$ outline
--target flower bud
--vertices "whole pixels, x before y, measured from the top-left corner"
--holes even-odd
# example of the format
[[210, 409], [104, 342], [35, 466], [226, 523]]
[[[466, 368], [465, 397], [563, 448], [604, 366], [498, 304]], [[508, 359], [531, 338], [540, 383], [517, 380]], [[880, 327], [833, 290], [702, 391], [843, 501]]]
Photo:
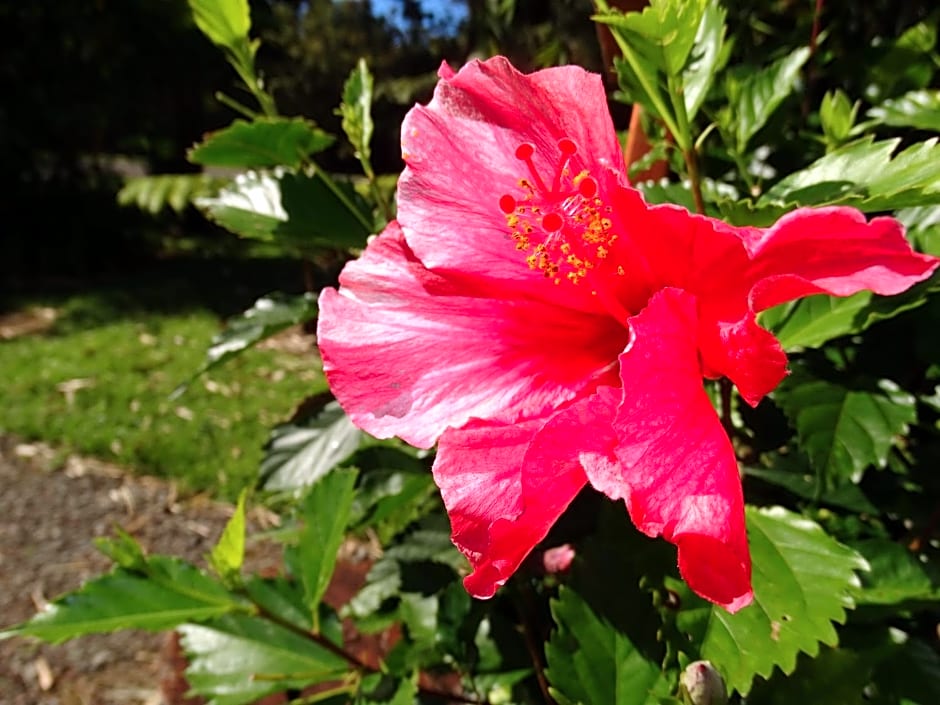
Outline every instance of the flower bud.
[[723, 680], [719, 672], [707, 661], [696, 661], [689, 664], [680, 676], [680, 692], [684, 701], [690, 705], [727, 705], [728, 699], [727, 691]]

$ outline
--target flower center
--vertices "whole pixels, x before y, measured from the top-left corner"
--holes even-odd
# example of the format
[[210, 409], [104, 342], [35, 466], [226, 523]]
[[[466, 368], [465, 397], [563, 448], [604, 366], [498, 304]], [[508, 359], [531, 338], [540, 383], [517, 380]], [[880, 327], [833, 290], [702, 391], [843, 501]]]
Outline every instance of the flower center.
[[535, 146], [530, 143], [521, 143], [514, 154], [528, 168], [528, 175], [517, 182], [522, 196], [507, 194], [500, 196], [499, 203], [517, 250], [527, 253], [526, 260], [530, 268], [538, 270], [558, 284], [565, 279], [577, 285], [607, 257], [616, 238], [609, 215], [612, 209], [599, 198], [597, 182], [586, 169], [572, 176], [571, 161], [578, 151], [575, 143], [566, 137], [557, 142], [560, 155], [549, 178], [543, 178], [534, 164]]

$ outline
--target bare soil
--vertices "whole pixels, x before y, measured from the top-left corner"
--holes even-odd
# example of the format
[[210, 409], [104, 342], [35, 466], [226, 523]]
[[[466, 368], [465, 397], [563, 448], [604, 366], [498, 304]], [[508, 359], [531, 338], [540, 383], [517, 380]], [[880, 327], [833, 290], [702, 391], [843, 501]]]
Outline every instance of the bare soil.
[[[110, 534], [116, 525], [133, 535], [149, 551], [181, 556], [200, 564], [232, 513], [232, 507], [201, 496], [179, 499], [173, 484], [153, 478], [136, 476], [105, 462], [74, 456], [64, 457], [43, 444], [23, 443], [9, 437], [0, 438], [0, 629], [30, 618], [46, 602], [109, 569], [109, 561], [94, 548], [93, 538]], [[161, 681], [172, 682], [176, 675], [167, 651], [173, 651], [166, 635], [126, 631], [109, 635], [89, 636], [53, 646], [18, 637], [0, 642], [0, 705], [165, 705]], [[276, 570], [276, 552], [257, 546], [249, 558], [254, 570]], [[257, 527], [275, 519], [257, 510], [250, 518]]]

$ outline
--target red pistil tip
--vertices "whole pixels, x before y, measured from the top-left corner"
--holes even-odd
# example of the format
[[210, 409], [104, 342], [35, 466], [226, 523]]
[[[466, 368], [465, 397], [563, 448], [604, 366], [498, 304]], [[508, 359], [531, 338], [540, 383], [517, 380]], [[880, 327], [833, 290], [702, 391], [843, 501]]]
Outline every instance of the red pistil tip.
[[587, 177], [582, 180], [578, 186], [579, 193], [585, 198], [591, 198], [597, 194], [597, 183], [592, 177]]
[[541, 224], [544, 230], [549, 233], [557, 232], [563, 228], [563, 219], [556, 213], [549, 213], [543, 217]]
[[558, 141], [558, 146], [563, 155], [569, 156], [574, 155], [577, 151], [577, 146], [570, 138], [564, 138]]
[[516, 150], [515, 153], [516, 158], [522, 160], [527, 160], [531, 158], [534, 153], [535, 149], [534, 145], [526, 142], [519, 145]]
[[507, 215], [512, 213], [515, 211], [517, 203], [514, 197], [508, 194], [503, 194], [499, 200], [499, 207]]

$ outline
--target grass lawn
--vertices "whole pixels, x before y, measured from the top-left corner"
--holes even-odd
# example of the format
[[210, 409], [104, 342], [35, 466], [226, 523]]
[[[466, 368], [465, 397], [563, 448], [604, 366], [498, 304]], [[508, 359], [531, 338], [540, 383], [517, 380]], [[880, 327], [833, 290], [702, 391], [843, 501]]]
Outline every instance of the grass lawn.
[[[115, 297], [115, 291], [84, 293], [63, 298], [43, 297], [28, 302], [55, 307], [60, 314], [53, 329], [0, 342], [0, 370], [5, 378], [0, 395], [0, 431], [57, 444], [64, 449], [115, 461], [140, 472], [179, 479], [185, 490], [207, 490], [220, 497], [233, 498], [241, 487], [254, 481], [270, 427], [288, 418], [304, 396], [326, 389], [315, 352], [301, 353], [256, 347], [195, 381], [183, 395], [171, 401], [170, 393], [200, 366], [211, 336], [220, 328], [220, 315], [211, 307], [189, 301], [181, 310], [154, 309], [145, 305], [149, 297], [173, 296], [173, 281], [155, 284], [143, 298]], [[251, 305], [251, 295], [231, 309]]]

